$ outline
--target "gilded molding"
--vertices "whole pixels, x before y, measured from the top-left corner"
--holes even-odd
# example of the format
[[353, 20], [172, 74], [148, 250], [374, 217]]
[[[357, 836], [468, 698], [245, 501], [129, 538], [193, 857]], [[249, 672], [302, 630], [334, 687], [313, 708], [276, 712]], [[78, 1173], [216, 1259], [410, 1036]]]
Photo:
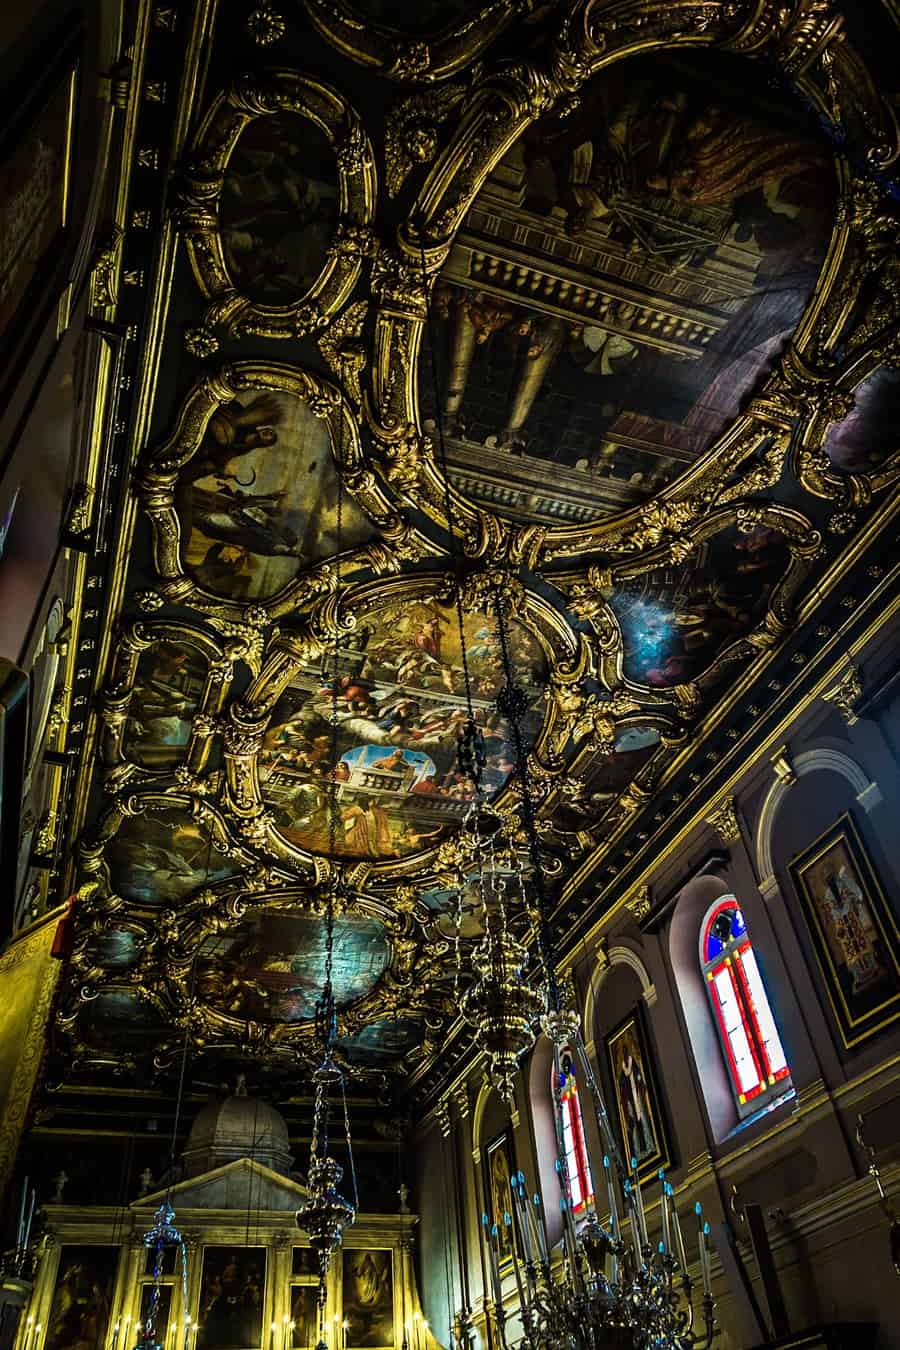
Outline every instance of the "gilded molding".
[[[246, 77], [213, 102], [196, 136], [184, 170], [180, 204], [176, 216], [199, 288], [211, 303], [195, 335], [194, 355], [212, 355], [215, 328], [222, 327], [232, 336], [299, 337], [319, 331], [347, 299], [358, 281], [364, 259], [375, 245], [371, 231], [377, 188], [372, 151], [358, 114], [337, 91], [316, 80], [288, 71], [275, 71], [257, 79]], [[231, 158], [243, 130], [258, 118], [276, 115], [287, 111], [309, 120], [325, 135], [335, 155], [340, 196], [338, 227], [320, 273], [310, 288], [292, 302], [279, 305], [258, 304], [242, 293], [237, 282], [229, 273], [219, 227], [218, 204]], [[204, 332], [202, 350], [195, 345]]]

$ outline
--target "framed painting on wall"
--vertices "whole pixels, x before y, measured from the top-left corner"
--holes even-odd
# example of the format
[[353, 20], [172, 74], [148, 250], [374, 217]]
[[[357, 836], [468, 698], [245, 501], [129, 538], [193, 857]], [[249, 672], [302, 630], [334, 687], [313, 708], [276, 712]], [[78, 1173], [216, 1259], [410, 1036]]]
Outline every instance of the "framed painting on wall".
[[47, 1324], [45, 1350], [103, 1350], [107, 1338], [114, 1281], [120, 1248], [112, 1246], [74, 1246], [64, 1245], [61, 1250], [56, 1284]]
[[389, 1249], [354, 1249], [344, 1247], [342, 1261], [342, 1296], [344, 1344], [350, 1350], [393, 1350], [395, 1343], [394, 1310], [393, 1254]]
[[6, 351], [16, 345], [42, 305], [31, 303], [42, 289], [46, 292], [45, 268], [59, 256], [70, 222], [69, 186], [77, 103], [81, 31], [76, 25], [55, 38], [51, 53], [42, 53], [27, 74], [28, 85], [21, 89], [10, 89], [0, 148], [0, 347]]
[[266, 1276], [266, 1253], [264, 1248], [204, 1247], [199, 1306], [200, 1310], [198, 1344], [204, 1350], [260, 1350], [262, 1343], [262, 1317]]
[[844, 1048], [852, 1048], [885, 1028], [900, 1016], [900, 965], [898, 925], [852, 817], [845, 813], [817, 840], [788, 864], [811, 938], [815, 956]]
[[640, 1180], [656, 1175], [661, 1167], [670, 1167], [671, 1160], [664, 1118], [661, 1110], [659, 1086], [640, 1007], [636, 1007], [605, 1036], [606, 1055], [615, 1106], [614, 1116], [618, 1123], [626, 1163], [635, 1158]]
[[514, 1216], [515, 1212], [511, 1186], [511, 1180], [514, 1170], [514, 1156], [509, 1132], [505, 1131], [488, 1144], [484, 1152], [485, 1183], [485, 1203], [490, 1225], [497, 1225], [499, 1245], [499, 1260], [501, 1269], [512, 1260], [516, 1238], [515, 1222], [507, 1223], [505, 1215]]

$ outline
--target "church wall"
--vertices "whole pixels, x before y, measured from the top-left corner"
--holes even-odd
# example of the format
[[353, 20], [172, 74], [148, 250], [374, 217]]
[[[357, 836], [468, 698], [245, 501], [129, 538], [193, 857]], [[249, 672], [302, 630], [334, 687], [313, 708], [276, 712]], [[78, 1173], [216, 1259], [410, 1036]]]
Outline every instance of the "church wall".
[[[679, 1210], [694, 1249], [693, 1204], [700, 1199], [725, 1262], [713, 1257], [714, 1285], [724, 1350], [737, 1350], [765, 1339], [769, 1313], [745, 1221], [744, 1206], [760, 1205], [792, 1330], [832, 1320], [879, 1322], [879, 1347], [900, 1346], [900, 1308], [888, 1243], [888, 1225], [867, 1170], [869, 1159], [855, 1139], [857, 1116], [864, 1115], [864, 1139], [875, 1150], [889, 1196], [900, 1182], [900, 1017], [847, 1048], [835, 1017], [790, 865], [846, 812], [851, 816], [896, 920], [900, 870], [894, 825], [900, 814], [900, 767], [897, 756], [900, 703], [888, 687], [899, 653], [883, 635], [855, 660], [864, 690], [848, 717], [837, 704], [816, 700], [798, 711], [784, 738], [784, 749], [751, 759], [733, 788], [735, 824], [718, 829], [699, 816], [681, 843], [648, 874], [648, 913], [625, 904], [594, 930], [570, 971], [590, 1060], [612, 1115], [616, 1096], [604, 1041], [636, 1009], [645, 1029]], [[764, 1111], [739, 1121], [699, 968], [699, 923], [716, 896], [730, 893], [740, 904], [790, 1067], [791, 1080]], [[555, 1197], [547, 1103], [540, 1100], [547, 1052], [538, 1044], [517, 1085], [515, 1109], [505, 1118], [530, 1187], [538, 1178], [549, 1214]], [[478, 1150], [503, 1124], [495, 1106], [476, 1111], [476, 1159], [471, 1169], [470, 1205], [481, 1193], [484, 1172]], [[743, 1262], [758, 1312], [736, 1282], [728, 1251], [731, 1243]], [[658, 1182], [645, 1187], [650, 1230], [659, 1225]], [[473, 1313], [481, 1336], [485, 1330], [478, 1270], [473, 1272]], [[483, 1066], [470, 1074], [469, 1091], [484, 1097]], [[428, 1136], [430, 1167], [440, 1155], [438, 1130]], [[455, 1138], [466, 1123], [447, 1099]], [[601, 1152], [592, 1151], [598, 1196]]]

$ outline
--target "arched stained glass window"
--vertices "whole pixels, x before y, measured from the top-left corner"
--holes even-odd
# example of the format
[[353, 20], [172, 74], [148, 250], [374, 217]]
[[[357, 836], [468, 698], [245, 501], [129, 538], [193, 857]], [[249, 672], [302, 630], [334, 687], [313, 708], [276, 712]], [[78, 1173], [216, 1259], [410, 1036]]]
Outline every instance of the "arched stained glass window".
[[719, 898], [707, 912], [701, 928], [700, 959], [733, 1089], [741, 1115], [762, 1105], [766, 1098], [780, 1091], [790, 1076], [790, 1071], [740, 907], [734, 895], [726, 895]]
[[559, 1086], [562, 1112], [563, 1140], [573, 1208], [576, 1214], [581, 1212], [594, 1201], [594, 1192], [584, 1135], [583, 1120], [572, 1056], [569, 1050], [564, 1049], [560, 1058], [561, 1069]]

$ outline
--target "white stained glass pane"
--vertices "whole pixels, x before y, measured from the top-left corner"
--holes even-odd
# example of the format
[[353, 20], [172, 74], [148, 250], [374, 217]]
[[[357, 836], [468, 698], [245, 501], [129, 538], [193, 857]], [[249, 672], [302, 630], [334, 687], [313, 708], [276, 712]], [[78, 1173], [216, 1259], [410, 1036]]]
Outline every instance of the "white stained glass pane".
[[722, 967], [714, 977], [714, 984], [721, 1009], [725, 1029], [737, 1070], [741, 1092], [746, 1095], [759, 1085], [759, 1079], [747, 1034], [743, 1024], [740, 1007], [733, 986], [730, 973], [727, 967]]
[[787, 1066], [786, 1058], [774, 1020], [763, 983], [752, 948], [749, 947], [741, 952], [741, 959], [758, 1025], [770, 1070], [773, 1075], [778, 1073]]
[[571, 1116], [573, 1107], [571, 1098], [565, 1098], [562, 1104], [563, 1136], [568, 1174], [573, 1205], [577, 1208], [582, 1204], [583, 1198]]

